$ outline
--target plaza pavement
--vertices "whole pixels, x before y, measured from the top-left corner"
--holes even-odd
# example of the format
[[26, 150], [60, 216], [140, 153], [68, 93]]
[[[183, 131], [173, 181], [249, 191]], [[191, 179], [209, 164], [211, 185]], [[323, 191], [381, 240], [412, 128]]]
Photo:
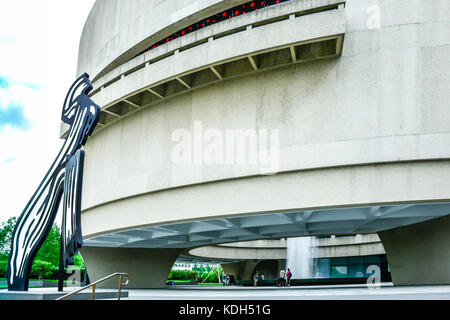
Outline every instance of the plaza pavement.
[[450, 285], [418, 286], [398, 286], [394, 287], [391, 283], [384, 283], [378, 288], [373, 287], [369, 288], [365, 285], [313, 286], [291, 287], [286, 288], [268, 287], [263, 287], [207, 286], [183, 286], [167, 287], [163, 289], [126, 289], [129, 293], [129, 297], [123, 299], [134, 300], [450, 300]]

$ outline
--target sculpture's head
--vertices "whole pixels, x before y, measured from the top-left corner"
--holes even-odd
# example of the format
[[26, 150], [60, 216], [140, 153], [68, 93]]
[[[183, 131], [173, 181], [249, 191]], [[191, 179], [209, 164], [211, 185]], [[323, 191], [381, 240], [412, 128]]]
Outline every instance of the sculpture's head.
[[68, 138], [73, 138], [77, 140], [77, 147], [84, 145], [88, 138], [92, 133], [99, 119], [101, 110], [90, 98], [88, 94], [93, 88], [87, 73], [83, 73], [73, 84], [69, 90], [64, 103], [61, 118], [63, 122], [69, 124], [71, 127], [69, 131]]
[[89, 74], [85, 73], [75, 80], [68, 92], [65, 99], [62, 112], [62, 118], [61, 116], [62, 121], [70, 125], [72, 124], [81, 106], [79, 104], [77, 99], [81, 95], [87, 95], [93, 88], [91, 83], [89, 79]]

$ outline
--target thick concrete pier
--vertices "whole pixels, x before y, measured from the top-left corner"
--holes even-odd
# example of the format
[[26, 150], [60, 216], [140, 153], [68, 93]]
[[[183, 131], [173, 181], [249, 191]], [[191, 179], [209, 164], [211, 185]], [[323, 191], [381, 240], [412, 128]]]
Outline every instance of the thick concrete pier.
[[384, 231], [379, 233], [379, 236], [385, 249], [391, 269], [392, 280], [395, 285], [419, 285], [450, 284], [450, 216], [446, 216], [441, 218], [414, 225]]
[[[129, 274], [131, 280], [126, 288], [160, 288], [164, 287], [171, 268], [180, 251], [179, 249], [165, 249], [111, 248], [84, 247], [81, 252], [87, 267], [90, 279], [100, 279], [110, 274], [117, 272], [123, 272]], [[117, 279], [110, 279], [98, 286], [105, 288], [114, 288], [118, 286]]]

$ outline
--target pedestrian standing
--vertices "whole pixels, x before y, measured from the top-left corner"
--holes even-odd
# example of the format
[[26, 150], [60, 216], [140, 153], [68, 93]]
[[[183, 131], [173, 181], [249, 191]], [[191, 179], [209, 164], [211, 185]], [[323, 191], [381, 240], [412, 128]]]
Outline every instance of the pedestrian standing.
[[254, 286], [256, 287], [258, 284], [259, 277], [259, 273], [257, 269], [254, 275]]
[[290, 281], [292, 277], [292, 273], [288, 267], [287, 272], [286, 276], [287, 280], [286, 286], [289, 287], [290, 287]]
[[279, 278], [277, 283], [277, 287], [278, 286], [282, 287], [285, 286], [285, 277], [286, 273], [283, 267], [280, 271]]

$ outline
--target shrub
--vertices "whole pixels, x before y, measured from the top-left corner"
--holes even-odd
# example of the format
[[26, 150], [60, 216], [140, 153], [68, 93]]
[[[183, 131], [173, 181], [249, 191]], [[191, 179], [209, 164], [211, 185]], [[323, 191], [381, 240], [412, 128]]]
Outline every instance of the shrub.
[[47, 278], [52, 274], [53, 268], [52, 264], [48, 262], [40, 260], [35, 260], [32, 266], [31, 272], [30, 276], [34, 278]]
[[171, 280], [195, 280], [196, 276], [197, 276], [197, 272], [193, 271], [185, 270], [172, 270], [169, 275], [168, 279]]
[[5, 278], [7, 277], [8, 269], [8, 260], [0, 260], [0, 278]]

